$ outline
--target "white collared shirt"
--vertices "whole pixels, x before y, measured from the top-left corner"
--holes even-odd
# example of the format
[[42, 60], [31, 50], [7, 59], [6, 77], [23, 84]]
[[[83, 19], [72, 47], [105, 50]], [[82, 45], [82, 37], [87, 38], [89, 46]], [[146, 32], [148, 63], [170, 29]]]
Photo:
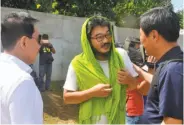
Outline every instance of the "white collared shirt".
[[0, 99], [1, 103], [0, 112], [0, 124], [42, 124], [43, 122], [43, 104], [41, 95], [38, 89], [35, 84], [34, 80], [30, 74], [32, 70], [29, 66], [22, 61], [16, 57], [8, 54], [3, 53], [1, 54], [0, 55]]

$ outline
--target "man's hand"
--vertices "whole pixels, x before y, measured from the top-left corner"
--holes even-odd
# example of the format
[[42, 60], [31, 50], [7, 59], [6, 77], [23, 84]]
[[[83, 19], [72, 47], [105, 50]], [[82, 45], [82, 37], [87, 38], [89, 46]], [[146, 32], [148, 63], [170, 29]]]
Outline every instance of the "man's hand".
[[139, 75], [139, 78], [144, 79], [144, 77], [142, 75], [143, 70], [138, 66], [134, 64], [133, 65], [133, 66], [136, 71]]
[[81, 91], [76, 91], [72, 92], [65, 89], [63, 95], [64, 102], [67, 104], [79, 104], [88, 100], [94, 97], [106, 97], [110, 95], [112, 90], [112, 89], [109, 84], [98, 84], [89, 89]]
[[150, 84], [146, 81], [145, 80], [141, 82], [137, 87], [138, 92], [142, 95], [147, 95], [149, 91], [150, 87]]
[[90, 89], [91, 93], [93, 97], [105, 97], [109, 96], [112, 90], [112, 89], [109, 84], [98, 84], [96, 85]]
[[53, 48], [52, 44], [50, 43], [47, 44], [49, 48]]
[[118, 71], [118, 82], [121, 84], [129, 84], [133, 82], [134, 82], [134, 78], [130, 75], [128, 71], [124, 70], [123, 71], [122, 69]]
[[152, 63], [156, 63], [157, 60], [156, 59], [154, 56], [148, 56], [147, 62]]
[[153, 75], [144, 71], [142, 70], [144, 69], [142, 69], [136, 65], [134, 63], [133, 66], [136, 71], [139, 75], [139, 79], [145, 80], [149, 83], [151, 83], [153, 78]]
[[136, 89], [138, 84], [136, 78], [132, 77], [130, 73], [128, 71], [124, 70], [119, 70], [118, 73], [118, 82], [121, 84], [127, 84], [128, 86], [127, 90], [132, 90]]
[[52, 53], [55, 54], [56, 52], [56, 51], [51, 43], [48, 44], [48, 45], [50, 48]]
[[181, 119], [178, 119], [170, 117], [164, 117], [163, 121], [162, 121], [161, 125], [168, 124], [182, 124], [183, 123]]

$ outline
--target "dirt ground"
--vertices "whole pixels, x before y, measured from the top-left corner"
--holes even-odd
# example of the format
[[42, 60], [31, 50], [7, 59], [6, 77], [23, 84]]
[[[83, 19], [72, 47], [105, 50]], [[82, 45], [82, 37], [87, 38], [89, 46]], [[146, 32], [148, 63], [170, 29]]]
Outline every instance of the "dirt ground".
[[76, 105], [68, 105], [64, 104], [63, 99], [63, 88], [62, 90], [63, 81], [59, 81], [61, 82], [52, 82], [52, 87], [51, 85], [52, 91], [48, 91], [44, 92], [41, 93], [43, 98], [44, 106], [44, 124], [75, 124], [77, 122], [78, 114], [78, 106]]

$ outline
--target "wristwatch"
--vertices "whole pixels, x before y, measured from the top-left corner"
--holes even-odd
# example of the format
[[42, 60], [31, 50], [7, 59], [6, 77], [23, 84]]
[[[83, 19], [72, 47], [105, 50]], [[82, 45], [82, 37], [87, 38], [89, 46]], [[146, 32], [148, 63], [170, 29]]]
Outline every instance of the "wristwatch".
[[153, 69], [155, 67], [155, 63], [146, 62], [146, 64], [148, 67], [149, 68]]

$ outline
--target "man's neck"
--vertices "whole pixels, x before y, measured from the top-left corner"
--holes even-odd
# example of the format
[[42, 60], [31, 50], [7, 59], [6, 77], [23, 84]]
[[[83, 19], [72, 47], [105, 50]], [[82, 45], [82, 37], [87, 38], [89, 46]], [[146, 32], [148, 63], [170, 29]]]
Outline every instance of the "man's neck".
[[14, 51], [10, 51], [4, 50], [4, 53], [7, 54], [11, 55], [15, 57], [16, 57], [21, 60], [25, 63], [28, 64], [25, 60], [23, 56], [22, 56], [16, 52]]
[[163, 57], [161, 56], [164, 56], [168, 51], [177, 46], [178, 46], [177, 42], [172, 42], [174, 43], [166, 43], [162, 45], [163, 47], [157, 50], [157, 55], [155, 55], [156, 59], [159, 60]]
[[101, 61], [105, 61], [109, 59], [109, 55], [97, 54], [95, 56], [96, 59]]

